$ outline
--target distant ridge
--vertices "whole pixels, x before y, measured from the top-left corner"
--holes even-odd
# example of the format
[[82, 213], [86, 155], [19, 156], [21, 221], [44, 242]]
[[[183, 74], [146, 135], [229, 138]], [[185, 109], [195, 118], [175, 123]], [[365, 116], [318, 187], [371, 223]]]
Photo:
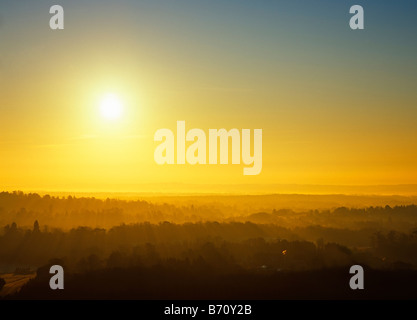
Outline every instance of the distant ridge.
[[10, 186], [0, 187], [1, 191], [10, 191], [21, 190], [26, 193], [34, 193], [66, 196], [71, 195], [88, 197], [111, 198], [116, 197], [125, 199], [130, 198], [159, 196], [186, 196], [209, 195], [261, 195], [284, 194], [329, 195], [377, 195], [417, 196], [417, 184], [379, 185], [319, 185], [297, 184], [229, 184], [227, 185], [205, 184], [168, 183], [163, 185], [155, 184], [145, 184], [116, 186], [103, 186], [102, 190], [83, 188], [76, 190], [71, 190], [51, 188], [21, 188], [14, 186]]

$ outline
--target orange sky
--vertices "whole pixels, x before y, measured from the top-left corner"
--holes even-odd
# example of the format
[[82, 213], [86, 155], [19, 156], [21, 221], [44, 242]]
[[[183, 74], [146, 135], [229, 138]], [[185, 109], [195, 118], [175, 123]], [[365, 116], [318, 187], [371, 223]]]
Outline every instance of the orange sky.
[[[196, 5], [185, 11], [173, 7], [169, 9], [150, 4], [140, 10], [130, 1], [123, 7], [90, 10], [90, 16], [70, 2], [63, 4], [67, 14], [65, 31], [48, 30], [48, 16], [38, 6], [30, 10], [22, 5], [5, 7], [0, 32], [1, 43], [0, 70], [0, 190], [162, 191], [167, 184], [198, 184], [197, 191], [211, 191], [213, 185], [252, 185], [251, 190], [275, 191], [273, 185], [360, 185], [413, 184], [417, 182], [417, 95], [414, 86], [417, 75], [414, 44], [395, 37], [394, 31], [384, 39], [384, 28], [365, 30], [362, 34], [354, 33], [332, 20], [327, 25], [300, 23], [293, 28], [281, 21], [293, 22], [287, 15], [276, 20], [267, 12], [275, 8], [259, 8], [260, 16], [245, 21], [248, 11], [214, 13]], [[175, 132], [177, 120], [186, 120], [186, 129], [199, 128], [207, 132], [211, 128], [261, 128], [263, 132], [263, 169], [259, 176], [243, 176], [243, 165], [156, 165], [153, 152], [158, 143], [153, 141], [155, 130], [168, 127]], [[108, 93], [117, 94], [125, 110], [119, 119], [110, 122], [99, 115], [100, 100]], [[391, 42], [394, 47], [381, 51]]]

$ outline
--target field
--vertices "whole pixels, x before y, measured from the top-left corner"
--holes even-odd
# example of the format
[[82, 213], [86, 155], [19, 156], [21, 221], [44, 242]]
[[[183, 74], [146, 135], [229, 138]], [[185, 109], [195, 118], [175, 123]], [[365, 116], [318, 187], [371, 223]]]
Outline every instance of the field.
[[0, 297], [4, 297], [19, 292], [23, 285], [24, 285], [31, 279], [35, 278], [37, 274], [33, 273], [27, 274], [21, 274], [8, 273], [4, 274], [0, 274], [0, 278], [3, 278], [6, 282], [5, 286], [0, 291]]

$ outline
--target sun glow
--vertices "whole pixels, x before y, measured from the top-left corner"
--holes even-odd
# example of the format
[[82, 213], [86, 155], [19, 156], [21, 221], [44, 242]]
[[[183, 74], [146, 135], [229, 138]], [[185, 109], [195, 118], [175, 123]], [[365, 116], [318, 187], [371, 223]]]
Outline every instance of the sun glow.
[[101, 101], [100, 106], [100, 113], [103, 118], [110, 120], [114, 120], [118, 119], [122, 116], [123, 110], [123, 106], [121, 101], [118, 97], [117, 95], [111, 94], [106, 94]]

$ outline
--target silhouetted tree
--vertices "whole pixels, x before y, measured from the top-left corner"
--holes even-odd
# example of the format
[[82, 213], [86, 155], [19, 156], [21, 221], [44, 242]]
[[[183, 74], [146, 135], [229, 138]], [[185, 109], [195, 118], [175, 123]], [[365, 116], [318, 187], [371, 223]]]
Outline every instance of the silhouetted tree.
[[0, 292], [6, 283], [4, 279], [2, 278], [0, 278]]
[[40, 230], [38, 220], [35, 220], [33, 228], [33, 232], [37, 232], [36, 233], [40, 232]]

